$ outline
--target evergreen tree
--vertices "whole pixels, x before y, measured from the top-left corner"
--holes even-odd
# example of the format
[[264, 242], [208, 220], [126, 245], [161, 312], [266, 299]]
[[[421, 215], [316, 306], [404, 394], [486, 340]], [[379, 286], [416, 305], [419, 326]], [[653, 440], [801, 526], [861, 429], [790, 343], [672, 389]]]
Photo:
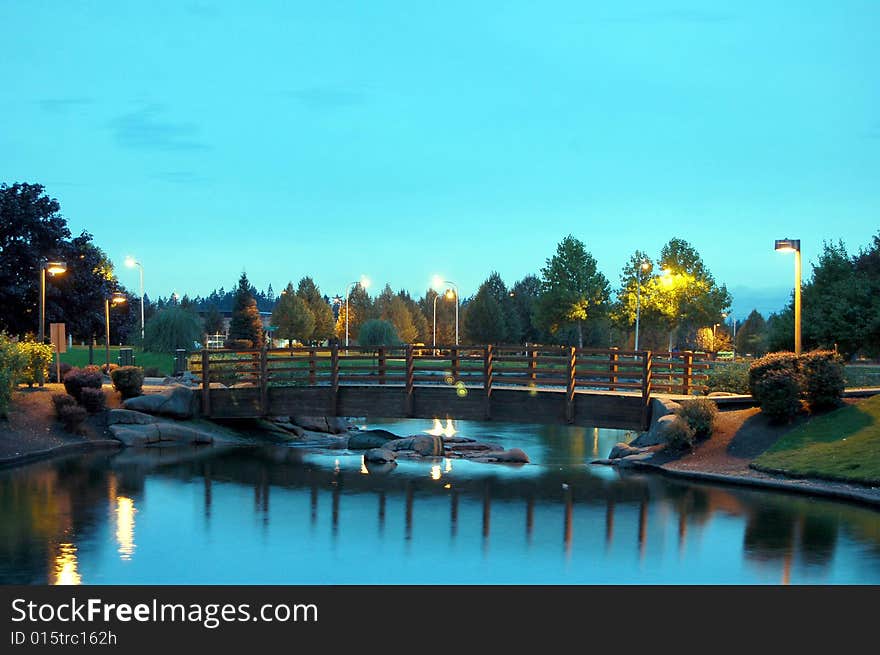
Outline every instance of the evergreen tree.
[[757, 310], [753, 309], [746, 319], [739, 328], [736, 335], [736, 348], [737, 352], [743, 355], [754, 355], [756, 358], [767, 353], [768, 329], [767, 323], [763, 317]]
[[332, 309], [327, 299], [322, 296], [319, 289], [311, 277], [304, 277], [299, 281], [296, 293], [306, 304], [314, 319], [314, 327], [312, 333], [305, 339], [311, 341], [322, 341], [332, 338], [334, 331], [334, 321]]
[[216, 305], [212, 304], [208, 306], [208, 307], [203, 320], [205, 333], [211, 335], [222, 333], [224, 330], [224, 322], [221, 314]]
[[272, 324], [277, 327], [276, 336], [288, 340], [292, 346], [292, 340], [297, 339], [303, 342], [311, 339], [315, 329], [315, 318], [306, 301], [296, 293], [291, 281], [282, 293], [272, 313]]
[[264, 344], [262, 324], [250, 283], [247, 278], [246, 273], [242, 273], [234, 295], [232, 314], [229, 330], [229, 340], [249, 340], [254, 348], [261, 348]]
[[475, 344], [492, 344], [505, 342], [507, 334], [507, 327], [505, 322], [503, 310], [488, 284], [484, 282], [480, 287], [476, 295], [466, 304], [463, 319], [464, 331], [469, 341]]

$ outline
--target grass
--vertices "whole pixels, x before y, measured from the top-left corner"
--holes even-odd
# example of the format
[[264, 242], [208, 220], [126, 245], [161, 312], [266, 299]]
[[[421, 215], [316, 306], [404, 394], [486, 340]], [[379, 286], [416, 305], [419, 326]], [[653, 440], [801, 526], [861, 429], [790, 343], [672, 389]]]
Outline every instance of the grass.
[[868, 387], [880, 387], [880, 365], [864, 364], [847, 364], [845, 370], [846, 388]]
[[814, 418], [788, 433], [756, 460], [753, 465], [760, 470], [778, 472], [797, 477], [810, 477], [867, 484], [880, 484], [880, 394]]
[[[173, 367], [173, 356], [165, 353], [159, 353], [145, 352], [135, 347], [134, 351], [135, 365], [147, 368], [154, 367], [158, 368], [161, 375], [171, 375]], [[88, 346], [74, 346], [60, 356], [61, 361], [77, 367], [89, 365]], [[105, 351], [103, 346], [94, 346], [93, 355], [94, 364], [102, 366], [105, 362]], [[117, 364], [120, 346], [110, 346], [110, 364]]]

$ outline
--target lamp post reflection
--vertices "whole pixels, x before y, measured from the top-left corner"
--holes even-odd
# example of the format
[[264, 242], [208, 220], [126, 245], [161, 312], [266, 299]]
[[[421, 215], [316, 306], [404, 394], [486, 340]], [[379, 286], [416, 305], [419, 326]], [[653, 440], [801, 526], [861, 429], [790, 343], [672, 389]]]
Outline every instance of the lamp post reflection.
[[58, 546], [59, 551], [54, 560], [54, 580], [52, 584], [57, 585], [78, 585], [82, 584], [81, 576], [78, 572], [77, 549], [75, 545], [71, 543], [63, 543]]

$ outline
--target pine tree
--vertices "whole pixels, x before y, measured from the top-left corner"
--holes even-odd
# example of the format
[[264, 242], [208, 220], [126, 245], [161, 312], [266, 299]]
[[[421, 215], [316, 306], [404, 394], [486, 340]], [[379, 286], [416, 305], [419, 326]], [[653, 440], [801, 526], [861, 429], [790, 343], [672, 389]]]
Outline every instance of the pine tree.
[[232, 316], [229, 329], [229, 340], [245, 340], [251, 342], [253, 347], [261, 348], [264, 342], [263, 337], [262, 323], [255, 298], [251, 290], [251, 285], [245, 273], [241, 274], [238, 285], [234, 294]]

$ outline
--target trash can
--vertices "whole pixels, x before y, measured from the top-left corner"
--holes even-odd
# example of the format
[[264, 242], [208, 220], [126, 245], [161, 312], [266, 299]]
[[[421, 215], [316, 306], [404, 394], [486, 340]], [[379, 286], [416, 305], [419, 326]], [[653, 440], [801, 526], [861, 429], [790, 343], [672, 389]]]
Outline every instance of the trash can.
[[187, 351], [184, 349], [176, 349], [174, 357], [174, 374], [175, 376], [183, 374], [187, 369]]
[[133, 348], [120, 348], [119, 352], [118, 361], [119, 366], [134, 366]]

